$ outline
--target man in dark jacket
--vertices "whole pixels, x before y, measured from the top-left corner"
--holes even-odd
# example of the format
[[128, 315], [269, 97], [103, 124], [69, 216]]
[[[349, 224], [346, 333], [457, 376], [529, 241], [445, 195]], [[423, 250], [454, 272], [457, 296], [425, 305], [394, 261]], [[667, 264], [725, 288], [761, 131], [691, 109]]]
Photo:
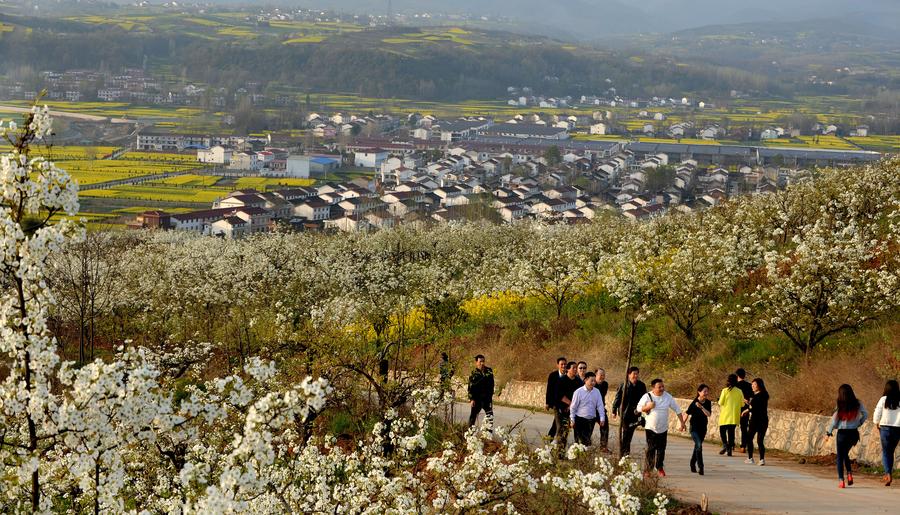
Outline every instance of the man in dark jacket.
[[468, 385], [468, 395], [470, 402], [471, 410], [469, 420], [469, 427], [474, 425], [480, 411], [484, 410], [485, 414], [485, 419], [492, 423], [493, 421], [492, 398], [494, 393], [494, 377], [492, 369], [485, 366], [485, 357], [479, 354], [475, 358], [476, 367], [469, 376]]
[[[631, 366], [627, 372], [627, 381], [618, 388], [613, 404], [613, 416], [618, 417], [621, 413], [620, 442], [620, 456], [630, 455], [630, 447], [634, 432], [641, 417], [637, 411], [637, 405], [641, 398], [648, 393], [645, 384], [639, 380], [639, 367]], [[624, 405], [623, 402], [623, 389], [624, 391]]]
[[[604, 369], [598, 368], [595, 372], [596, 383], [595, 388], [600, 392], [604, 405], [604, 418], [608, 420], [608, 414], [606, 396], [608, 392], [609, 386], [608, 382], [606, 380], [606, 373]], [[603, 451], [608, 452], [609, 424], [607, 423], [600, 425], [599, 419], [597, 422], [600, 429], [600, 447]]]
[[[558, 384], [560, 379], [566, 375], [566, 367], [567, 361], [565, 357], [559, 357], [557, 360], [557, 369], [552, 372], [548, 375], [546, 393], [546, 409], [550, 411], [555, 411], [557, 396]], [[551, 439], [555, 437], [557, 432], [556, 418], [554, 416], [554, 421], [551, 426], [548, 435]]]
[[559, 379], [556, 396], [555, 409], [555, 420], [557, 429], [556, 440], [560, 458], [564, 457], [570, 426], [570, 405], [575, 391], [582, 386], [581, 380], [579, 379], [575, 362], [568, 362], [566, 365], [566, 375]]
[[749, 434], [749, 417], [744, 414], [750, 408], [748, 403], [753, 394], [752, 387], [750, 382], [746, 381], [746, 371], [742, 368], [738, 368], [735, 373], [738, 379], [737, 386], [742, 392], [745, 402], [741, 409], [740, 426], [741, 433], [740, 442], [740, 452], [746, 452]]

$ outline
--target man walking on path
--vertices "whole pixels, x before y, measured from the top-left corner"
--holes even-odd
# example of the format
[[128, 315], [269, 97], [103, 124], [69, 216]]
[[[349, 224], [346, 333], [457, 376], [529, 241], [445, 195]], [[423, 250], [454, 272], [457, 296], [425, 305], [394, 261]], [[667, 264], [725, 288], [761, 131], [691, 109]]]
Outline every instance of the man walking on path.
[[556, 412], [556, 423], [557, 431], [556, 438], [559, 456], [564, 458], [570, 425], [570, 405], [575, 392], [581, 385], [580, 381], [577, 375], [576, 362], [569, 362], [566, 366], [566, 375], [560, 379], [557, 391]]
[[665, 477], [664, 462], [667, 443], [669, 410], [675, 411], [680, 423], [679, 431], [685, 431], [685, 418], [679, 405], [665, 389], [662, 379], [656, 378], [651, 383], [651, 391], [642, 397], [638, 404], [638, 410], [647, 415], [645, 429], [647, 443], [645, 476], [649, 476], [651, 469], [656, 468], [659, 477]]
[[647, 392], [646, 386], [639, 378], [639, 367], [633, 366], [627, 370], [627, 381], [619, 387], [613, 402], [613, 417], [621, 416], [621, 424], [620, 457], [630, 454], [631, 443], [634, 432], [637, 427], [640, 417], [637, 411], [637, 405], [640, 400]]
[[[559, 381], [566, 373], [566, 367], [567, 361], [565, 357], [559, 357], [557, 360], [557, 369], [550, 373], [548, 376], [546, 392], [546, 409], [555, 413], [558, 396], [557, 394]], [[551, 439], [555, 437], [557, 432], [556, 417], [554, 417], [554, 421], [548, 433], [548, 435]]]
[[574, 421], [575, 442], [590, 447], [594, 423], [599, 424], [601, 428], [607, 424], [602, 394], [595, 387], [595, 373], [586, 371], [584, 378], [584, 385], [575, 391], [572, 400], [570, 411]]
[[468, 385], [468, 397], [470, 401], [471, 410], [469, 418], [469, 428], [474, 425], [480, 411], [484, 410], [485, 414], [485, 419], [489, 424], [493, 424], [493, 416], [492, 399], [494, 392], [494, 377], [492, 369], [485, 366], [485, 357], [479, 354], [475, 358], [476, 367], [469, 376]]
[[[604, 404], [604, 419], [608, 419], [608, 413], [606, 407], [606, 396], [608, 392], [609, 386], [608, 382], [606, 380], [606, 373], [604, 369], [598, 368], [595, 372], [596, 388], [600, 394]], [[600, 447], [603, 451], [608, 452], [609, 428], [609, 423], [600, 425]]]
[[753, 393], [751, 383], [746, 380], [746, 371], [742, 368], [738, 368], [735, 373], [737, 377], [737, 387], [741, 390], [744, 399], [744, 403], [741, 408], [741, 413], [739, 425], [741, 433], [740, 440], [740, 452], [746, 452], [747, 444], [747, 440], [749, 436], [749, 416], [745, 415], [749, 408], [749, 400], [753, 397]]

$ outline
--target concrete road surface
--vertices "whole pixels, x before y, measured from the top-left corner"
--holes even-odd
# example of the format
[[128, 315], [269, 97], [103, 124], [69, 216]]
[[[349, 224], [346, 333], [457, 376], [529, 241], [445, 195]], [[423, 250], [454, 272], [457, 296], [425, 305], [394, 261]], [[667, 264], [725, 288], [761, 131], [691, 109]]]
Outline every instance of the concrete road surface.
[[[710, 512], [731, 514], [752, 513], [900, 513], [900, 481], [886, 488], [876, 478], [856, 477], [854, 486], [843, 489], [837, 489], [838, 482], [835, 469], [807, 467], [773, 457], [767, 457], [765, 466], [744, 464], [745, 454], [731, 457], [718, 456], [719, 445], [708, 442], [704, 447], [705, 476], [690, 473], [689, 464], [693, 443], [689, 438], [670, 435], [667, 446], [666, 467], [667, 477], [661, 480], [661, 485], [683, 502], [698, 504], [703, 493], [708, 496]], [[523, 409], [495, 406], [494, 410], [496, 423], [509, 426], [521, 422], [518, 429], [529, 442], [539, 444], [552, 423], [552, 416], [547, 412], [534, 412]], [[639, 430], [635, 435], [632, 446], [632, 455], [642, 459], [645, 446], [645, 435]], [[469, 404], [458, 403], [455, 410], [457, 420], [464, 421], [468, 418]], [[610, 438], [610, 449], [617, 449], [617, 426], [612, 426]], [[599, 434], [595, 429], [594, 442], [598, 442]], [[572, 443], [571, 432], [568, 443]]]

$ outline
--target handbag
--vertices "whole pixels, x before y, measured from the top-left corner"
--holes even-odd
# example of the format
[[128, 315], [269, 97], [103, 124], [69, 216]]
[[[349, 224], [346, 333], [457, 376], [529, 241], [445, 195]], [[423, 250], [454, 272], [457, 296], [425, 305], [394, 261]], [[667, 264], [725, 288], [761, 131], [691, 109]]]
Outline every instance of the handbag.
[[[631, 428], [644, 427], [646, 426], [646, 422], [647, 414], [642, 412], [641, 412], [639, 417], [637, 421], [633, 422], [629, 425]], [[646, 395], [652, 400], [650, 396], [649, 391]]]

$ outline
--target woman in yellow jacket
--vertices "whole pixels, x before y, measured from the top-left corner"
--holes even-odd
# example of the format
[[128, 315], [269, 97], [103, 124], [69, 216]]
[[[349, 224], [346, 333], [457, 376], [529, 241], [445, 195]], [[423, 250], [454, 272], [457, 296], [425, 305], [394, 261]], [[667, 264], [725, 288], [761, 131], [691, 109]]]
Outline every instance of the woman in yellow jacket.
[[744, 399], [742, 390], [737, 387], [737, 376], [734, 374], [730, 374], [727, 379], [725, 388], [721, 391], [718, 403], [720, 407], [719, 420], [719, 429], [723, 447], [719, 454], [731, 456], [735, 445], [735, 428], [740, 422], [740, 414]]

